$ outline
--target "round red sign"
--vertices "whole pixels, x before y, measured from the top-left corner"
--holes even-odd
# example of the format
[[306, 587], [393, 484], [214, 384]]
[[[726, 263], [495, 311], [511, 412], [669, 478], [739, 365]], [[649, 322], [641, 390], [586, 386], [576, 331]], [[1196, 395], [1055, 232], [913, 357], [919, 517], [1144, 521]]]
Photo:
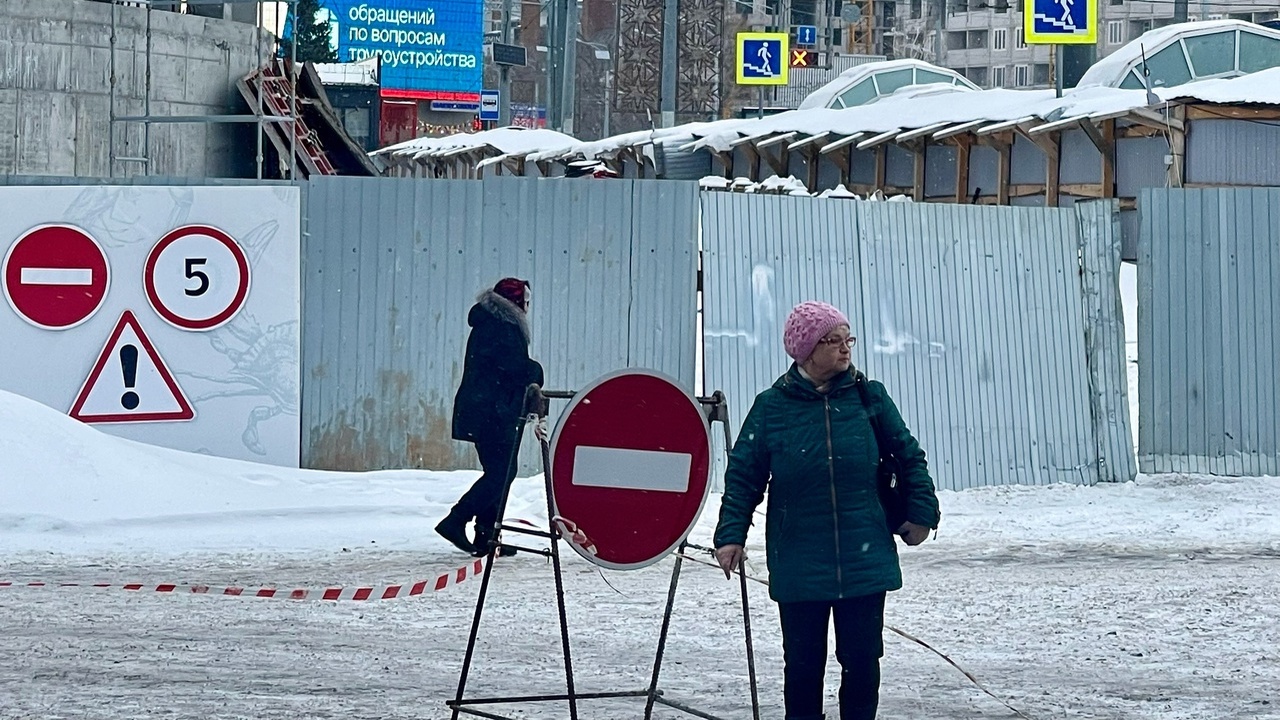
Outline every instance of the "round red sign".
[[229, 234], [215, 227], [204, 225], [190, 225], [173, 230], [156, 243], [148, 255], [144, 267], [144, 290], [151, 305], [157, 314], [167, 322], [182, 330], [203, 331], [219, 327], [232, 319], [244, 305], [250, 289], [250, 266], [245, 251]]
[[9, 249], [5, 257], [2, 269], [4, 292], [9, 303], [18, 315], [31, 324], [44, 329], [61, 330], [77, 326], [90, 318], [101, 306], [109, 289], [110, 273], [106, 255], [97, 241], [84, 230], [70, 225], [52, 224], [34, 227], [18, 239]]
[[697, 401], [674, 381], [653, 371], [631, 369], [605, 375], [576, 394], [555, 429], [550, 446], [553, 505], [563, 530], [573, 530], [569, 545], [590, 562], [613, 569], [633, 569], [647, 566], [666, 556], [682, 542], [699, 517], [709, 486], [711, 447], [709, 423]]

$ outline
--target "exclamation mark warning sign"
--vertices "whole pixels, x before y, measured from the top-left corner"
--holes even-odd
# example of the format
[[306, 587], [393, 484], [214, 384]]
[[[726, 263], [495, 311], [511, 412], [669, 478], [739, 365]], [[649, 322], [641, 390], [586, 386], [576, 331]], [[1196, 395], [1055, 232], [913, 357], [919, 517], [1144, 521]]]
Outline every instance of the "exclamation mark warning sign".
[[126, 391], [121, 399], [121, 405], [127, 410], [134, 410], [140, 405], [140, 399], [134, 390], [136, 383], [138, 351], [136, 346], [129, 344], [120, 348], [120, 359]]
[[178, 421], [187, 421], [195, 418], [194, 410], [159, 353], [144, 332], [131, 311], [125, 311], [108, 338], [69, 412], [70, 416], [87, 423]]

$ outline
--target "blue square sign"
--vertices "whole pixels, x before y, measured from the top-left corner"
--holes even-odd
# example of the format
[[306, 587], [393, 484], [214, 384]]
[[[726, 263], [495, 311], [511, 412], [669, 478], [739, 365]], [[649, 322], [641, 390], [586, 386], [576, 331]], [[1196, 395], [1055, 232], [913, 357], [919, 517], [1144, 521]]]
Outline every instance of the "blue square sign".
[[737, 83], [744, 85], [786, 85], [788, 77], [788, 36], [784, 33], [738, 33], [737, 38]]
[[1097, 0], [1025, 0], [1025, 19], [1024, 36], [1027, 43], [1058, 44], [1091, 44], [1097, 41]]
[[497, 90], [482, 90], [480, 94], [479, 117], [480, 121], [498, 121], [500, 118], [500, 92]]
[[817, 44], [817, 30], [816, 26], [808, 25], [797, 26], [797, 45], [804, 46], [813, 46]]

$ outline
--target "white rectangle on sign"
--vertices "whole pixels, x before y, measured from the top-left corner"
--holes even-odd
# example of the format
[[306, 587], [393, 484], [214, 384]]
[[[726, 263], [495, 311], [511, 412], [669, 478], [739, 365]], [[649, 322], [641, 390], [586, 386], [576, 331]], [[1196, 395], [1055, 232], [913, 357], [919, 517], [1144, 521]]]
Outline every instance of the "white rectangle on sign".
[[21, 269], [20, 278], [20, 283], [28, 285], [93, 285], [92, 269], [64, 268], [32, 268], [26, 267]]
[[577, 446], [574, 458], [573, 485], [582, 486], [681, 493], [688, 492], [689, 476], [692, 459], [691, 454], [588, 446]]

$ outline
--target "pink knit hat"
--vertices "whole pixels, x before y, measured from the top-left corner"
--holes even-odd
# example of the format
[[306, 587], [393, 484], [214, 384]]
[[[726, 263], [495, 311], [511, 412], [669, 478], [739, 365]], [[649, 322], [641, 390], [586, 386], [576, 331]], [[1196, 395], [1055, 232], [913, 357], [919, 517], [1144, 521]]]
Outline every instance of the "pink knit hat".
[[842, 325], [849, 325], [849, 321], [841, 311], [833, 306], [820, 301], [806, 301], [796, 306], [789, 315], [785, 323], [783, 335], [784, 348], [788, 355], [798, 362], [803, 362], [808, 359], [821, 339], [834, 329]]

